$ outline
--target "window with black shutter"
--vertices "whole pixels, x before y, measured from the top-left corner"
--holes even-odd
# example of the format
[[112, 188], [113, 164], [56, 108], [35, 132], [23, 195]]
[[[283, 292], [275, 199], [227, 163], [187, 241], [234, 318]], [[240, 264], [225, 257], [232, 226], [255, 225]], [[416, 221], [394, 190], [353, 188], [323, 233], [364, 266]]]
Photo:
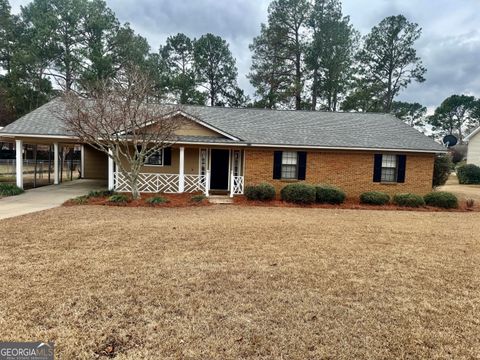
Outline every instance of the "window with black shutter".
[[274, 179], [295, 180], [305, 180], [306, 172], [306, 160], [307, 154], [306, 152], [284, 151], [274, 151], [274, 166], [273, 177]]
[[404, 155], [380, 154], [376, 154], [374, 158], [374, 182], [393, 183], [405, 183], [406, 161], [406, 156]]

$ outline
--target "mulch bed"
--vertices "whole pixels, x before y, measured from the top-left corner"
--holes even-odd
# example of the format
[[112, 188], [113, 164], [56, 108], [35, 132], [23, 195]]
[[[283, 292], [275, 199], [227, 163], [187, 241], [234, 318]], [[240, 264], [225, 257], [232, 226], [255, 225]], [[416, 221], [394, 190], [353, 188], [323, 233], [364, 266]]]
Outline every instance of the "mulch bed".
[[[288, 203], [281, 200], [264, 201], [252, 201], [248, 200], [243, 196], [235, 196], [233, 204], [237, 206], [274, 207], [297, 208], [341, 209], [358, 210], [407, 211], [434, 212], [480, 212], [480, 204], [475, 204], [474, 208], [468, 208], [465, 201], [460, 201], [460, 205], [458, 209], [445, 209], [427, 206], [418, 208], [403, 207], [392, 204], [380, 206], [368, 205], [360, 204], [358, 199], [350, 198], [343, 204], [339, 205], [321, 204], [304, 205], [298, 204]], [[122, 207], [139, 207], [168, 208], [208, 206], [213, 205], [206, 199], [199, 202], [192, 201], [192, 197], [202, 194], [141, 194], [141, 198], [136, 200], [130, 200], [126, 203], [113, 203], [108, 201], [108, 197], [95, 197], [89, 198], [83, 203], [79, 203], [72, 199], [64, 203], [64, 206], [91, 205], [98, 205]], [[149, 204], [146, 200], [156, 196], [161, 196], [169, 201], [161, 204]]]
[[[140, 207], [163, 208], [168, 208], [208, 206], [213, 205], [208, 202], [207, 199], [197, 202], [193, 201], [192, 197], [202, 194], [141, 194], [141, 198], [134, 200], [130, 199], [127, 203], [117, 203], [109, 202], [107, 197], [93, 197], [89, 198], [83, 203], [79, 203], [72, 199], [64, 203], [64, 206], [91, 205], [98, 205], [122, 207]], [[146, 201], [150, 198], [160, 196], [168, 200], [168, 202], [159, 204], [150, 204]], [[126, 195], [130, 197], [127, 193]]]
[[416, 208], [403, 207], [392, 204], [380, 206], [361, 204], [358, 199], [352, 198], [348, 198], [345, 203], [338, 205], [322, 204], [302, 205], [285, 202], [281, 200], [264, 201], [255, 201], [247, 200], [244, 196], [234, 197], [234, 204], [241, 206], [280, 207], [292, 208], [293, 207], [329, 209], [369, 210], [398, 211], [410, 211], [433, 212], [476, 212], [480, 211], [480, 205], [475, 204], [474, 208], [468, 208], [465, 201], [459, 201], [459, 209], [445, 209], [428, 206]]

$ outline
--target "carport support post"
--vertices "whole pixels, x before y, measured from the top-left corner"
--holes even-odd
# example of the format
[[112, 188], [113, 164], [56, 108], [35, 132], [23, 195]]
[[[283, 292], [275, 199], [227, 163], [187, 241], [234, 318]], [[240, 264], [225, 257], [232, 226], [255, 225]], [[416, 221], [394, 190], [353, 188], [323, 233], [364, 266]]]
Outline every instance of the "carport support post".
[[59, 184], [59, 145], [58, 143], [54, 143], [54, 184], [57, 185]]
[[84, 173], [85, 169], [85, 145], [81, 145], [81, 159], [80, 168], [81, 178], [84, 179], [85, 177]]
[[180, 147], [180, 151], [179, 170], [179, 183], [178, 192], [183, 194], [185, 186], [184, 167], [184, 152], [185, 148], [184, 147]]
[[17, 140], [15, 141], [16, 157], [16, 184], [19, 188], [23, 189], [23, 141], [21, 140]]
[[112, 150], [109, 150], [108, 163], [108, 190], [112, 191], [115, 187], [114, 176], [114, 161], [112, 156], [113, 154]]

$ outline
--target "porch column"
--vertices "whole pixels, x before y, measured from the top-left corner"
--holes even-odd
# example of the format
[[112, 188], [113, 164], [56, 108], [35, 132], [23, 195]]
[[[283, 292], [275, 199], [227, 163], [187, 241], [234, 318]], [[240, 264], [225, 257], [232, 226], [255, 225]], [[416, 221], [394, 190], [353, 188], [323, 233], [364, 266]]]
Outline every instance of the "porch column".
[[178, 192], [183, 194], [185, 186], [184, 169], [184, 152], [185, 148], [184, 147], [180, 147], [180, 151], [179, 168], [179, 183]]
[[80, 166], [81, 178], [84, 179], [85, 177], [84, 173], [85, 169], [85, 146], [83, 145], [81, 145], [81, 162]]
[[114, 177], [114, 161], [112, 157], [110, 156], [113, 154], [112, 150], [109, 150], [108, 163], [108, 190], [114, 190], [115, 186]]
[[17, 140], [15, 141], [16, 157], [16, 184], [19, 188], [23, 189], [23, 141], [21, 140]]
[[54, 143], [54, 184], [57, 185], [59, 184], [59, 145], [58, 143]]

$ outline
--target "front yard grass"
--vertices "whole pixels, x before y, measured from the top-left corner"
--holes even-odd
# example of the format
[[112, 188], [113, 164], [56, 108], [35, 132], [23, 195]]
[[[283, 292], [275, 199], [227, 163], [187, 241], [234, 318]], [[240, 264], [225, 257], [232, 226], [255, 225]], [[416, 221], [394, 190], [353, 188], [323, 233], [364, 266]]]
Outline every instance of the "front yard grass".
[[480, 260], [479, 213], [443, 213], [220, 206], [184, 208], [119, 208], [100, 206], [72, 206], [0, 221], [0, 271], [2, 282], [0, 297], [0, 338], [4, 341], [55, 341], [56, 356], [65, 359], [84, 359], [114, 357], [121, 359], [239, 359], [317, 359], [321, 358], [366, 359], [406, 358], [480, 358]]

